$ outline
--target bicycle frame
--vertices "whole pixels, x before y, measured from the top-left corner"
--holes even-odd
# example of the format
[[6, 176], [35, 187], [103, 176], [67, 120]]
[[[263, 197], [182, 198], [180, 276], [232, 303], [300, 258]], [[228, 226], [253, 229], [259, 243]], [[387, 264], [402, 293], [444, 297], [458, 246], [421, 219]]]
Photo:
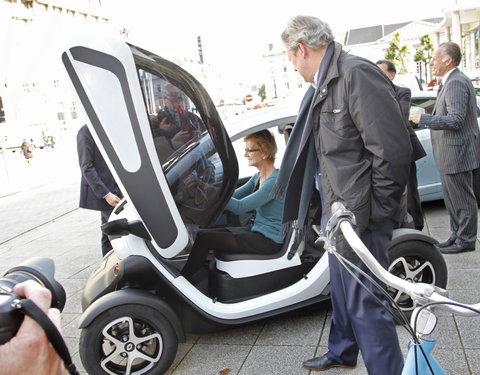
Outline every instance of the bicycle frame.
[[395, 276], [384, 269], [372, 255], [357, 235], [352, 226], [356, 222], [353, 213], [349, 211], [339, 202], [335, 202], [332, 206], [332, 215], [326, 226], [327, 234], [325, 239], [325, 249], [340, 259], [335, 247], [336, 241], [335, 234], [340, 228], [348, 243], [360, 259], [380, 281], [395, 288], [400, 291], [407, 294], [420, 305], [414, 311], [411, 318], [410, 326], [415, 329], [416, 342], [410, 343], [403, 370], [402, 375], [446, 375], [445, 371], [432, 354], [436, 342], [432, 334], [436, 327], [437, 319], [433, 310], [445, 310], [459, 316], [478, 316], [480, 304], [471, 305], [458, 303], [446, 297], [447, 291], [432, 285], [420, 283], [412, 283]]

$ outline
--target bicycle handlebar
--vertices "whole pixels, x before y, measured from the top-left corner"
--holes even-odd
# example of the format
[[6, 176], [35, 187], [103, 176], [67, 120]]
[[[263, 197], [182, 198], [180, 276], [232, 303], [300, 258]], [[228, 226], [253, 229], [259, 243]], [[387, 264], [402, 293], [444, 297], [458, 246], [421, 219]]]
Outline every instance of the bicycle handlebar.
[[[325, 243], [325, 247], [327, 251], [337, 256], [335, 245], [335, 234], [340, 228], [348, 243], [360, 259], [380, 281], [397, 289], [398, 290], [411, 296], [414, 301], [422, 305], [429, 303], [447, 303], [446, 305], [438, 305], [432, 306], [432, 308], [446, 310], [456, 315], [465, 316], [477, 316], [478, 314], [467, 308], [448, 304], [449, 303], [459, 304], [446, 296], [446, 291], [431, 284], [417, 283], [411, 283], [392, 274], [382, 267], [378, 261], [373, 256], [358, 236], [352, 226], [356, 222], [352, 212], [347, 210], [343, 204], [339, 202], [335, 202], [332, 206], [332, 216], [327, 225], [327, 238]], [[480, 310], [480, 303], [471, 305], [467, 304], [461, 304], [476, 310]]]

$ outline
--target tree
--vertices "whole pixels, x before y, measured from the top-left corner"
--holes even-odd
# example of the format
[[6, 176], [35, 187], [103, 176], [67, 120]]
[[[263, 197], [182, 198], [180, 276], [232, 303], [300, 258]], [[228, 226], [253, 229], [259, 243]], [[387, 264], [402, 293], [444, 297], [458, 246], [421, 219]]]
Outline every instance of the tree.
[[385, 58], [393, 62], [396, 66], [400, 67], [399, 73], [408, 73], [409, 69], [408, 70], [406, 59], [410, 52], [406, 45], [401, 45], [400, 35], [398, 32], [394, 34], [393, 38], [390, 43], [389, 47], [385, 50]]
[[259, 88], [258, 93], [258, 95], [261, 99], [262, 103], [266, 98], [266, 91], [265, 84], [264, 84]]
[[433, 43], [429, 35], [425, 35], [420, 38], [420, 44], [417, 49], [414, 57], [414, 61], [418, 63], [420, 67], [420, 79], [422, 79], [422, 64], [425, 78], [425, 82], [428, 83], [428, 74], [429, 72], [428, 65], [431, 59], [434, 48]]

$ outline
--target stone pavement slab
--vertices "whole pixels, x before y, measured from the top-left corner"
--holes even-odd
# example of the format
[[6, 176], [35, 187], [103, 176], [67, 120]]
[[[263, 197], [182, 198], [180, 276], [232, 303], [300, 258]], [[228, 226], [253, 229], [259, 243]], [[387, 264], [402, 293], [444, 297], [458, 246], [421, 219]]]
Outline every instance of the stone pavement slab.
[[[324, 304], [313, 310], [300, 312], [213, 334], [203, 335], [187, 335], [187, 342], [180, 345], [174, 362], [167, 375], [277, 375], [310, 374], [300, 366], [302, 361], [310, 357], [323, 354], [327, 349], [330, 315], [328, 304]], [[79, 209], [71, 210], [67, 204], [66, 213], [22, 233], [0, 244], [0, 273], [33, 256], [53, 257], [57, 268], [57, 277], [67, 291], [67, 303], [63, 312], [62, 329], [76, 364], [85, 374], [78, 355], [78, 341], [80, 333], [77, 327], [81, 309], [80, 301], [83, 285], [101, 259], [99, 226], [100, 220], [98, 212]], [[480, 374], [480, 341], [478, 337], [478, 318], [461, 318], [445, 314], [440, 317], [439, 341], [435, 352], [437, 360], [446, 368], [448, 374], [469, 375]], [[480, 294], [477, 277], [480, 273], [480, 250], [469, 253], [445, 256], [450, 276], [448, 286], [451, 297], [468, 302], [480, 302]], [[424, 204], [426, 220], [425, 231], [440, 240], [448, 235], [448, 219], [442, 202]], [[367, 375], [360, 356], [357, 369], [348, 371], [349, 375]], [[405, 352], [409, 337], [402, 328], [398, 327], [399, 339]], [[332, 375], [348, 373], [343, 370], [335, 369], [327, 373]], [[2, 220], [2, 226], [11, 231], [8, 221]], [[0, 198], [0, 207], [5, 201], [13, 197]]]

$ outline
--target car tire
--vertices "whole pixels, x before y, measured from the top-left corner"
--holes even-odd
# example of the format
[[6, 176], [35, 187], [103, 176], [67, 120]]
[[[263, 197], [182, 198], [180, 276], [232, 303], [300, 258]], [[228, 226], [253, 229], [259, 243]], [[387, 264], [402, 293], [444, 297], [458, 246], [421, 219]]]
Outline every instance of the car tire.
[[[388, 271], [394, 275], [412, 282], [420, 282], [428, 284], [433, 284], [441, 288], [446, 288], [448, 277], [446, 262], [438, 249], [432, 244], [427, 242], [415, 240], [409, 240], [397, 244], [389, 249], [389, 264]], [[409, 320], [413, 311], [416, 306], [410, 296], [406, 295], [391, 287], [387, 287], [387, 291], [405, 315]], [[397, 309], [394, 309], [394, 315], [398, 324], [403, 320], [398, 321], [400, 315]]]
[[114, 375], [121, 374], [147, 374], [152, 375], [165, 373], [171, 365], [175, 357], [178, 346], [178, 339], [170, 323], [160, 312], [148, 306], [133, 305], [121, 305], [107, 310], [94, 319], [92, 323], [81, 332], [79, 346], [80, 358], [88, 374], [105, 374]]

